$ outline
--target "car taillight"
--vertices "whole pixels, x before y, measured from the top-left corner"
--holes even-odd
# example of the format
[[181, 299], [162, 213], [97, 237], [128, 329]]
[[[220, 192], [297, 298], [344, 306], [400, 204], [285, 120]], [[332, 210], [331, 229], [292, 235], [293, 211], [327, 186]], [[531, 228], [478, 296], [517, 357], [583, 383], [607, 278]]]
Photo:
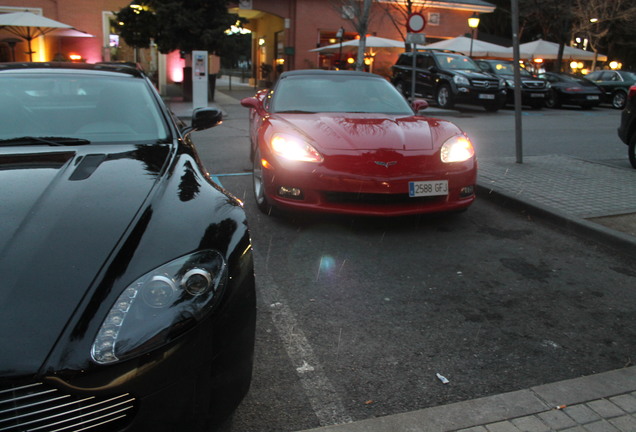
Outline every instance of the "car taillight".
[[632, 85], [629, 89], [628, 97], [630, 100], [636, 98], [636, 85]]

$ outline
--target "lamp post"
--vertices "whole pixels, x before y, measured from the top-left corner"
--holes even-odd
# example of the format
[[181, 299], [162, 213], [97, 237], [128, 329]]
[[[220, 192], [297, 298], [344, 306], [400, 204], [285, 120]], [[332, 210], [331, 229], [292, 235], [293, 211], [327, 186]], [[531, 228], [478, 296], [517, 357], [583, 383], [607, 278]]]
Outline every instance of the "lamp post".
[[469, 56], [472, 57], [473, 46], [473, 42], [475, 33], [475, 29], [479, 26], [480, 19], [478, 14], [475, 11], [472, 16], [468, 18], [468, 24], [471, 29], [471, 38], [470, 51]]
[[336, 35], [337, 38], [339, 39], [340, 45], [338, 60], [338, 68], [342, 70], [342, 46], [344, 34], [344, 28], [340, 27]]

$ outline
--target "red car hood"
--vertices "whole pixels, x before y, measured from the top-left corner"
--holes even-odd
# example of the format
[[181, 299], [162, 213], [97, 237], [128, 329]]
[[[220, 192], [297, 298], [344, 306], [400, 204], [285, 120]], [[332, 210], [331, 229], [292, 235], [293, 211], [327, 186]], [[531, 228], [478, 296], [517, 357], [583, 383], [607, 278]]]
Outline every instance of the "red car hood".
[[388, 116], [384, 114], [354, 113], [320, 113], [318, 114], [295, 114], [277, 115], [271, 118], [272, 123], [279, 123], [275, 125], [278, 131], [287, 130], [307, 137], [310, 142], [320, 148], [326, 150], [366, 150], [381, 149], [404, 150], [428, 150], [433, 149], [433, 142], [440, 142], [431, 135], [436, 133], [432, 125], [440, 125], [438, 120], [417, 116]]

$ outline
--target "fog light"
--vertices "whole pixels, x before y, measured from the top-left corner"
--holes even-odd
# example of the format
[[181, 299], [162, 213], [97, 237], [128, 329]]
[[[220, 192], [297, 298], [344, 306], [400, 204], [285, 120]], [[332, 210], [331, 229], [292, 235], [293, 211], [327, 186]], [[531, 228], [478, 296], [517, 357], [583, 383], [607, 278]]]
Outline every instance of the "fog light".
[[281, 186], [278, 191], [278, 195], [282, 197], [296, 199], [302, 199], [303, 195], [302, 190], [298, 188], [285, 186]]
[[462, 188], [460, 191], [460, 197], [465, 197], [472, 196], [474, 193], [474, 186], [470, 185], [472, 186], [467, 186]]

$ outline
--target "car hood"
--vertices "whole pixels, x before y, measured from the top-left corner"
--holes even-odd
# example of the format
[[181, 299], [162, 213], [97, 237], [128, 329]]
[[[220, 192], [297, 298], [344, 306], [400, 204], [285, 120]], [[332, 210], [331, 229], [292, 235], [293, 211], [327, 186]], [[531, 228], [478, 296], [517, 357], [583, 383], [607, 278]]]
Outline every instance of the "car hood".
[[465, 76], [466, 77], [472, 80], [476, 79], [477, 80], [481, 80], [485, 79], [490, 80], [498, 80], [498, 78], [492, 74], [485, 72], [474, 71], [458, 70], [454, 70], [453, 72], [459, 75]]
[[406, 150], [429, 150], [433, 148], [432, 124], [439, 121], [419, 116], [388, 116], [384, 114], [350, 113], [344, 115], [340, 113], [320, 113], [316, 114], [300, 114], [278, 115], [271, 120], [277, 131], [289, 131], [303, 136], [319, 150], [345, 150], [349, 151], [381, 149]]
[[30, 374], [37, 372], [80, 302], [87, 293], [106, 262], [146, 201], [169, 157], [171, 147], [167, 145], [138, 146], [130, 145], [91, 146], [75, 150], [63, 149], [54, 151], [37, 147], [41, 150], [25, 152], [23, 148], [5, 148], [0, 156], [0, 219], [2, 226], [0, 233], [0, 314], [4, 323], [0, 328], [0, 375]]

